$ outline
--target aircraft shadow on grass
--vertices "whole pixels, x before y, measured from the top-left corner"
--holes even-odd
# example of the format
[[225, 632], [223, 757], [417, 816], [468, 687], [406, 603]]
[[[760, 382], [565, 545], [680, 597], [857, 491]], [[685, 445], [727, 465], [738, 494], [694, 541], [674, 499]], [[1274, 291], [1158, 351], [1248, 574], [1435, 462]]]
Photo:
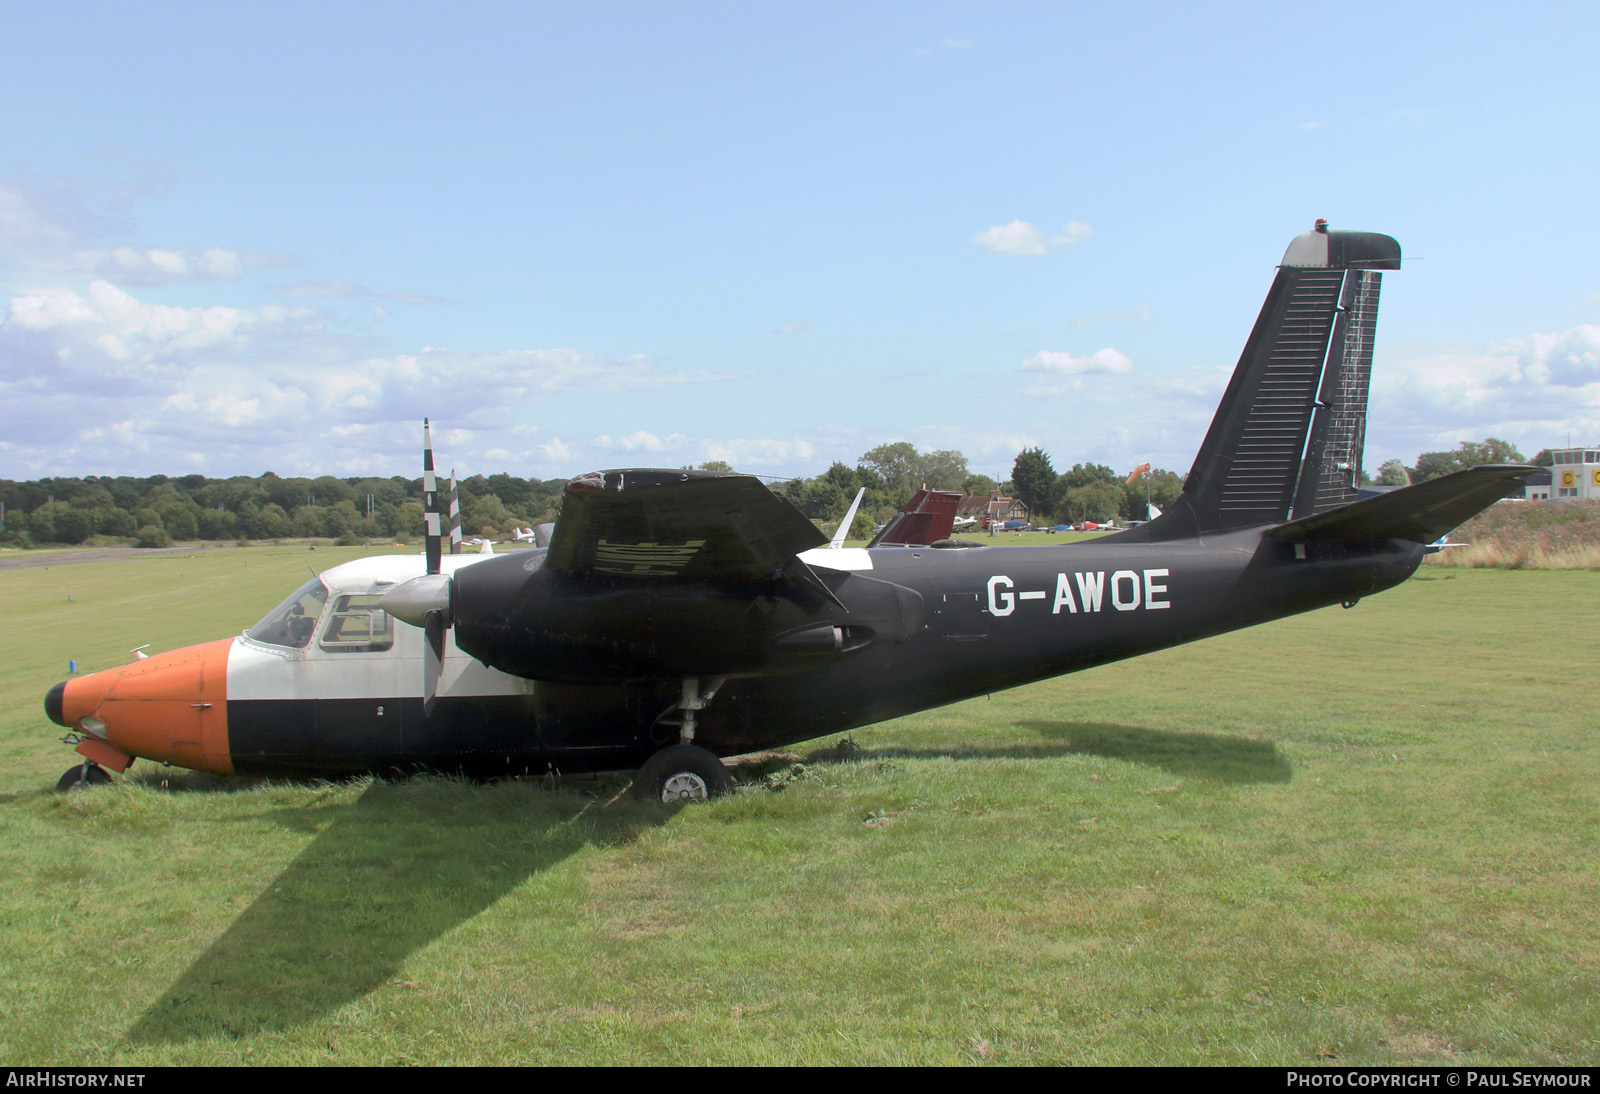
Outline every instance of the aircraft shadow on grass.
[[669, 814], [627, 805], [611, 808], [575, 794], [481, 792], [448, 783], [420, 787], [379, 781], [349, 805], [294, 807], [265, 814], [295, 831], [320, 828], [319, 833], [187, 971], [126, 1032], [133, 1044], [182, 1042], [216, 1036], [236, 1038], [284, 1030], [313, 1022], [393, 981], [409, 955], [478, 915], [531, 877], [552, 868], [586, 846], [628, 843], [646, 828], [663, 823]]
[[[526, 881], [589, 845], [627, 843], [668, 814], [629, 806], [607, 810], [594, 800], [571, 794], [500, 794], [453, 783], [374, 782], [354, 804], [296, 806], [255, 815], [316, 836], [193, 965], [136, 1021], [127, 1036], [134, 1043], [179, 1042], [213, 1036], [243, 1037], [311, 1023], [391, 982], [409, 955], [479, 914]], [[1107, 723], [1041, 721], [1018, 723], [1048, 740], [999, 748], [828, 748], [806, 757], [808, 762], [857, 762], [890, 757], [934, 757], [983, 760], [1093, 754], [1160, 768], [1175, 774], [1232, 783], [1288, 782], [1292, 774], [1288, 761], [1272, 743], [1206, 733], [1181, 733]], [[226, 781], [198, 780], [173, 787], [188, 792], [225, 792]]]
[[1272, 742], [1201, 732], [1179, 732], [1100, 722], [1028, 721], [1016, 723], [1018, 728], [1035, 732], [1053, 743], [1022, 744], [993, 748], [827, 748], [806, 757], [807, 763], [846, 762], [891, 758], [1016, 759], [1077, 755], [1094, 755], [1158, 768], [1177, 775], [1234, 784], [1263, 783], [1286, 783], [1292, 780], [1292, 767], [1286, 756]]

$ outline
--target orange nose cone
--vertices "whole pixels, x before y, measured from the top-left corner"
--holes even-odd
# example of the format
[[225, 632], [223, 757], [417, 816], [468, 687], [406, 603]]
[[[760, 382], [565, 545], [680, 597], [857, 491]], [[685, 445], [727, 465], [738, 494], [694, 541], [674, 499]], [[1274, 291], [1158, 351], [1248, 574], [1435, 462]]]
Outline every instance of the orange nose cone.
[[[233, 640], [227, 639], [177, 650], [66, 682], [59, 697], [60, 724], [75, 726], [86, 717], [102, 724], [106, 742], [131, 755], [197, 769], [231, 773], [227, 739], [226, 706], [227, 657]], [[47, 698], [47, 713], [55, 690]]]

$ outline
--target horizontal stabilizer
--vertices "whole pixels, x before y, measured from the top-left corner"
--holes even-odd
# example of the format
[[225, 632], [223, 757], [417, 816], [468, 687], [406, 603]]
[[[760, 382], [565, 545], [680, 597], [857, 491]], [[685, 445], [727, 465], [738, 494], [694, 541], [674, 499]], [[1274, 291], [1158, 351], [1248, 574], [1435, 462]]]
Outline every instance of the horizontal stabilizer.
[[1391, 538], [1429, 544], [1510, 493], [1538, 469], [1523, 465], [1482, 465], [1282, 524], [1269, 530], [1270, 535], [1283, 541], [1322, 541], [1361, 544], [1379, 543]]

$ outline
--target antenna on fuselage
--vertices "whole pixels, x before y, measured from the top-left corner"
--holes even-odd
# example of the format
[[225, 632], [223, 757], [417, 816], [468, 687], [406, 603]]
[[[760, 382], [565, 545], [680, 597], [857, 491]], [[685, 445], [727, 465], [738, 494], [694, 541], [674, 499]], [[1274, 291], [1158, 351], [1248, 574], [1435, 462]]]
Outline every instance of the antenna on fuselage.
[[838, 527], [828, 545], [829, 549], [840, 549], [848, 534], [865, 493], [865, 487], [858, 488], [858, 493]]

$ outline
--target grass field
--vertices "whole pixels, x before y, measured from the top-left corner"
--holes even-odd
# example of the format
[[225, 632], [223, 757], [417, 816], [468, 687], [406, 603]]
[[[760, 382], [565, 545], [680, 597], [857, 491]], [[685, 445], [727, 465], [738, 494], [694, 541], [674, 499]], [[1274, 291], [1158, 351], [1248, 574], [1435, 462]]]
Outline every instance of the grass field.
[[279, 547], [0, 572], [6, 623], [0, 667], [0, 972], [0, 1063], [1203, 1063], [1340, 1064], [1595, 1063], [1600, 1047], [1600, 759], [1593, 741], [1600, 573], [1430, 570], [1382, 597], [862, 730], [748, 770], [752, 784], [731, 798], [675, 812], [614, 799], [616, 783], [472, 784], [448, 779], [310, 784], [232, 782], [134, 767], [135, 780], [60, 797], [49, 788], [72, 760], [40, 705], [73, 657], [85, 671], [117, 663], [143, 641], [162, 648], [238, 632], [306, 574], [362, 551]]

